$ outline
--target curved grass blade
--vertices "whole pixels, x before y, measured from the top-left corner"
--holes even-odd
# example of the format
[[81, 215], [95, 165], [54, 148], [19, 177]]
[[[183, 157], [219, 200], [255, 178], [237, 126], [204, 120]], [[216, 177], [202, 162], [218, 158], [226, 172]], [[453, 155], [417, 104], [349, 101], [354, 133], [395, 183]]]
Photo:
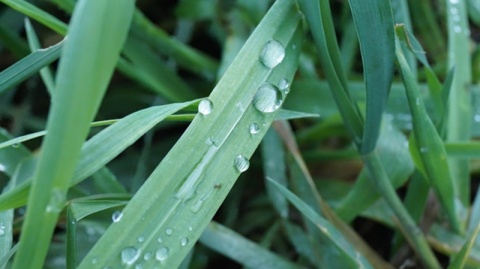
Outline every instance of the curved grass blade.
[[415, 140], [425, 172], [430, 184], [435, 191], [443, 208], [445, 211], [454, 230], [458, 232], [462, 232], [461, 224], [456, 212], [455, 201], [456, 200], [454, 183], [451, 175], [446, 157], [446, 152], [441, 139], [437, 131], [427, 113], [419, 92], [417, 84], [412, 75], [399, 43], [397, 49], [397, 57], [402, 75], [413, 120], [413, 132]]
[[96, 2], [91, 0], [83, 0], [78, 3], [69, 28], [69, 37], [62, 52], [61, 60], [59, 65], [55, 93], [47, 125], [47, 134], [43, 143], [42, 152], [36, 171], [20, 240], [20, 245], [13, 264], [13, 269], [28, 268], [34, 269], [42, 267], [58, 216], [63, 208], [67, 190], [77, 162], [79, 158], [82, 145], [87, 135], [90, 123], [95, 115], [108, 84], [119, 56], [122, 45], [125, 40], [134, 10], [134, 0]]
[[245, 238], [233, 231], [215, 222], [211, 222], [206, 228], [199, 240], [201, 243], [249, 268], [268, 269], [274, 268], [277, 269], [288, 269], [303, 268], [300, 266], [292, 263], [249, 240]]
[[455, 255], [454, 255], [452, 260], [449, 265], [448, 269], [460, 269], [464, 268], [467, 262], [467, 260], [472, 249], [478, 237], [478, 235], [480, 231], [480, 223], [478, 223], [476, 227], [471, 234], [467, 237], [468, 239], [464, 244], [460, 251]]
[[385, 108], [393, 77], [394, 59], [394, 52], [395, 48], [394, 39], [393, 17], [390, 4], [390, 1], [378, 0], [350, 0], [349, 3], [357, 31], [363, 63], [363, 68], [366, 90], [366, 110], [365, 123], [363, 127], [363, 139], [360, 151], [361, 154], [366, 154], [372, 151], [375, 147], [379, 135], [382, 116]]
[[[274, 4], [255, 30], [215, 88], [209, 98], [200, 104], [199, 113], [179, 140], [124, 209], [122, 221], [112, 224], [106, 232], [80, 264], [79, 268], [101, 268], [105, 266], [112, 266], [116, 268], [132, 268], [141, 263], [143, 267], [176, 268], [180, 264], [213, 216], [240, 174], [248, 168], [250, 158], [273, 120], [278, 107], [285, 97], [284, 93], [272, 89], [283, 79], [292, 80], [298, 61], [302, 36], [301, 25], [301, 16], [295, 8], [294, 1], [288, 0], [280, 0]], [[145, 261], [138, 258], [149, 252], [157, 253], [155, 259]], [[249, 127], [256, 122], [260, 128], [257, 134], [250, 134]], [[142, 235], [145, 240], [139, 244], [137, 238]], [[96, 264], [92, 265], [92, 259], [96, 259]], [[269, 89], [267, 94], [265, 87]]]
[[[197, 101], [188, 102], [148, 108], [129, 115], [103, 130], [86, 142], [82, 147], [79, 160], [71, 181], [70, 186], [76, 185], [91, 175], [105, 165], [157, 124], [168, 116], [186, 107], [191, 105]], [[29, 178], [10, 191], [0, 196], [0, 210], [23, 206], [26, 203], [31, 184], [31, 179]], [[4, 150], [3, 148], [0, 152], [0, 159]]]

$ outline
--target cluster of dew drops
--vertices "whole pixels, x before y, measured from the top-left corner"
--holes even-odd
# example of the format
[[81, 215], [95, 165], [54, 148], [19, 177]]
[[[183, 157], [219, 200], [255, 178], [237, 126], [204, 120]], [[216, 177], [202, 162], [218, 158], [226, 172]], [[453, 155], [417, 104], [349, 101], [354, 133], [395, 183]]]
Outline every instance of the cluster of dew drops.
[[[285, 96], [289, 91], [290, 84], [287, 78], [282, 78], [276, 86], [266, 82], [261, 85], [254, 96], [252, 102], [253, 106], [259, 111], [263, 113], [272, 113], [279, 109], [283, 102]], [[132, 246], [123, 249], [120, 254], [122, 264], [128, 265], [132, 265], [141, 259], [148, 261], [154, 258], [161, 263], [167, 260], [170, 251], [168, 247], [163, 246], [154, 251], [149, 251], [143, 254], [140, 250]], [[259, 60], [267, 69], [272, 69], [279, 65], [283, 60], [285, 56], [285, 49], [281, 43], [275, 40], [268, 40], [260, 53]], [[240, 154], [234, 157], [233, 164], [237, 171], [241, 173], [246, 171], [250, 166], [248, 158]], [[198, 106], [198, 111], [201, 115], [206, 116], [213, 112], [214, 108], [213, 102], [208, 99], [203, 99]], [[252, 136], [260, 132], [260, 126], [257, 122], [249, 125], [248, 131]], [[112, 215], [112, 219], [113, 223], [120, 222], [123, 216], [122, 211], [115, 211]], [[171, 236], [174, 232], [174, 228], [168, 228], [164, 231], [166, 236]], [[186, 246], [189, 242], [187, 237], [180, 239], [180, 246]], [[137, 240], [140, 244], [146, 239], [141, 235]], [[137, 263], [134, 269], [142, 269], [141, 263]], [[157, 240], [158, 243], [162, 243], [162, 239], [160, 236]], [[94, 258], [91, 263], [97, 263], [98, 259]], [[193, 227], [189, 227], [189, 231], [193, 231]], [[104, 269], [110, 269], [108, 266]]]
[[[254, 96], [252, 102], [253, 106], [259, 111], [263, 113], [271, 113], [277, 111], [283, 103], [284, 98], [289, 91], [290, 85], [288, 79], [283, 78], [276, 85], [266, 82], [261, 85], [260, 86]], [[279, 42], [274, 39], [267, 41], [260, 53], [259, 60], [267, 69], [272, 69], [279, 65], [283, 60], [285, 56], [285, 47]], [[235, 157], [233, 163], [238, 172], [242, 173], [249, 168], [249, 162], [248, 158], [240, 154]], [[214, 108], [214, 104], [208, 99], [204, 99], [199, 103], [198, 112], [204, 116], [210, 115]], [[260, 132], [260, 125], [257, 123], [250, 123], [248, 130], [251, 135], [254, 135]]]

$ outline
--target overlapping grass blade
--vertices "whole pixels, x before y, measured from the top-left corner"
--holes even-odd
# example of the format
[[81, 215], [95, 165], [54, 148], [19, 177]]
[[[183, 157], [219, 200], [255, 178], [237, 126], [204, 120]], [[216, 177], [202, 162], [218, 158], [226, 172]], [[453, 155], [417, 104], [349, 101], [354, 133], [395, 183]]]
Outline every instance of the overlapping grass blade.
[[[224, 199], [241, 172], [248, 168], [248, 161], [274, 118], [275, 113], [260, 112], [264, 110], [272, 111], [284, 99], [284, 93], [276, 92], [265, 99], [263, 88], [269, 83], [276, 86], [283, 79], [291, 81], [297, 64], [302, 35], [301, 26], [301, 16], [295, 8], [294, 2], [290, 0], [282, 0], [276, 2], [268, 12], [210, 95], [209, 100], [205, 100], [199, 108], [200, 112], [180, 139], [124, 209], [122, 220], [111, 225], [107, 231], [81, 263], [79, 268], [100, 268], [107, 266], [132, 268], [140, 257], [149, 252], [156, 253], [156, 259], [142, 261], [143, 266], [149, 267], [154, 265], [166, 268], [176, 268], [187, 254]], [[255, 123], [259, 126], [258, 132], [253, 134], [249, 132], [250, 126]], [[139, 243], [137, 238], [143, 235], [144, 241]], [[92, 259], [97, 262], [92, 266]]]
[[[422, 165], [430, 184], [435, 191], [443, 208], [449, 218], [450, 223], [457, 232], [461, 232], [462, 228], [456, 212], [455, 202], [456, 198], [453, 179], [450, 173], [446, 152], [441, 139], [435, 127], [429, 117], [427, 113], [419, 92], [417, 84], [412, 75], [401, 48], [400, 44], [397, 44], [397, 57], [402, 75], [413, 120], [413, 132]], [[398, 26], [396, 30], [401, 30]]]
[[[19, 164], [24, 160], [31, 156], [30, 151], [21, 144], [12, 144], [12, 146], [8, 148], [2, 149], [0, 151], [0, 171], [11, 177], [15, 172]], [[0, 142], [8, 141], [12, 138], [10, 134], [4, 129], [0, 128]]]
[[37, 50], [14, 64], [0, 73], [0, 93], [5, 91], [17, 85], [25, 80], [46, 66], [59, 58], [63, 44], [63, 41], [46, 49]]
[[467, 262], [468, 257], [477, 239], [478, 235], [480, 231], [480, 223], [478, 223], [476, 227], [468, 237], [467, 236], [468, 239], [463, 246], [459, 252], [455, 255], [453, 257], [449, 265], [448, 269], [460, 269], [464, 268]]
[[203, 244], [228, 257], [249, 268], [268, 269], [272, 268], [285, 269], [303, 268], [281, 257], [254, 243], [231, 230], [215, 222], [211, 222], [206, 228], [199, 240]]
[[332, 247], [334, 246], [343, 258], [348, 260], [349, 268], [373, 268], [365, 258], [364, 256], [355, 250], [352, 246], [334, 226], [315, 212], [315, 211], [299, 198], [277, 182], [269, 178], [269, 182], [273, 184], [303, 215], [318, 226], [323, 235], [330, 243]]
[[[109, 162], [148, 131], [165, 118], [181, 109], [193, 104], [198, 101], [173, 104], [148, 108], [131, 114], [105, 129], [87, 141], [82, 147], [79, 160], [71, 181], [70, 186], [77, 184], [85, 179]], [[17, 207], [25, 205], [31, 184], [31, 179], [28, 179], [7, 193], [0, 195], [0, 210]], [[12, 149], [2, 149], [0, 152], [0, 157], [3, 151], [12, 153]]]
[[372, 151], [375, 147], [379, 135], [382, 116], [385, 108], [393, 77], [394, 57], [394, 38], [393, 17], [390, 4], [390, 1], [378, 0], [350, 0], [349, 3], [357, 31], [362, 56], [363, 68], [366, 90], [366, 109], [365, 122], [363, 132], [363, 139], [360, 151], [363, 155]]
[[[69, 30], [69, 37], [62, 52], [62, 57], [59, 66], [55, 92], [47, 126], [48, 133], [45, 138], [42, 149], [42, 154], [36, 171], [28, 204], [28, 208], [23, 226], [19, 250], [15, 257], [13, 268], [41, 268], [45, 257], [58, 216], [64, 205], [66, 193], [68, 187], [80, 154], [81, 147], [86, 137], [91, 122], [97, 110], [112, 74], [129, 27], [134, 8], [134, 1], [106, 1], [100, 2], [85, 0], [78, 3], [76, 11], [72, 18]], [[107, 11], [110, 16], [104, 16]], [[97, 61], [100, 56], [102, 61]]]
[[[40, 42], [37, 35], [34, 30], [28, 18], [26, 18], [25, 21], [25, 27], [27, 35], [30, 48], [32, 51], [36, 51], [40, 49], [41, 49]], [[54, 87], [54, 77], [51, 70], [50, 70], [48, 66], [41, 69], [40, 72], [41, 77], [50, 95], [52, 95]]]

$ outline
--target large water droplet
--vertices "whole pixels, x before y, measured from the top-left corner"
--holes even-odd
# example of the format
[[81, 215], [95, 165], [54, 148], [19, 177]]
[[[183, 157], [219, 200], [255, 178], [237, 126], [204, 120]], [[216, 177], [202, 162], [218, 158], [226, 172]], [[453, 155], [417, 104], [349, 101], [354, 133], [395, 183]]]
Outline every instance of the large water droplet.
[[213, 104], [210, 100], [206, 99], [205, 99], [201, 101], [200, 102], [198, 106], [198, 112], [203, 115], [207, 115], [211, 113], [213, 109]]
[[259, 125], [256, 123], [252, 123], [249, 127], [249, 133], [253, 135], [253, 134], [257, 134], [260, 130]]
[[260, 86], [253, 98], [253, 104], [257, 110], [261, 111], [259, 112], [270, 113], [276, 111], [281, 105], [283, 101], [282, 93], [278, 88], [271, 84], [265, 83]]
[[268, 68], [272, 69], [282, 62], [285, 56], [285, 50], [282, 44], [275, 40], [269, 40], [265, 45], [260, 54], [260, 60], [264, 66], [265, 65]]
[[132, 264], [137, 260], [140, 254], [140, 251], [137, 249], [133, 247], [128, 247], [121, 251], [121, 259], [123, 264], [131, 265]]
[[249, 167], [249, 161], [246, 157], [242, 155], [239, 155], [235, 157], [234, 161], [234, 165], [237, 170], [241, 173], [246, 171]]
[[180, 242], [181, 246], [186, 246], [187, 245], [189, 241], [188, 238], [182, 238]]
[[113, 212], [112, 216], [112, 220], [114, 223], [118, 222], [122, 219], [123, 215], [123, 212], [119, 211], [114, 211], [116, 212]]
[[161, 261], [165, 261], [168, 258], [169, 250], [168, 248], [164, 247], [161, 248], [156, 251], [156, 255], [155, 256], [157, 260], [163, 262]]
[[288, 79], [284, 78], [285, 79], [281, 79], [278, 84], [278, 88], [285, 93], [288, 93], [290, 88], [289, 89], [290, 85]]
[[173, 229], [172, 228], [168, 228], [165, 230], [165, 234], [169, 236], [173, 234]]

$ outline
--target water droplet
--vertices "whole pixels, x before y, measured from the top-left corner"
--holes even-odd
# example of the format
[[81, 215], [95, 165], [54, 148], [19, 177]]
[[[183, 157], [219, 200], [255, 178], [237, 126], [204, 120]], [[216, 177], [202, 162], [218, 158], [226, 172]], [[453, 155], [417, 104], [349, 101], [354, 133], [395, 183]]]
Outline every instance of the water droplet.
[[200, 102], [198, 106], [198, 112], [203, 115], [207, 115], [211, 113], [213, 109], [213, 104], [210, 100], [206, 99], [205, 99], [201, 101]]
[[114, 223], [118, 222], [122, 219], [123, 215], [123, 212], [119, 211], [114, 211], [116, 212], [113, 212], [112, 216], [112, 220]]
[[140, 243], [144, 242], [145, 238], [144, 236], [139, 236], [137, 239], [138, 242]]
[[459, 0], [451, 0], [449, 1], [453, 4], [458, 4], [459, 2]]
[[143, 268], [143, 264], [139, 263], [140, 264], [136, 264], [134, 268], [137, 269], [142, 269]]
[[153, 253], [150, 251], [145, 253], [143, 258], [145, 259], [143, 260], [149, 260], [153, 257]]
[[425, 153], [428, 152], [428, 148], [426, 147], [421, 147], [420, 150], [421, 153]]
[[260, 60], [267, 68], [271, 69], [275, 67], [282, 62], [285, 56], [285, 50], [282, 44], [275, 40], [269, 40], [265, 45], [260, 54]]
[[123, 264], [131, 265], [137, 260], [140, 255], [140, 251], [137, 249], [133, 247], [128, 247], [121, 251], [121, 259]]
[[98, 258], [96, 257], [92, 259], [92, 264], [97, 264], [98, 262]]
[[259, 125], [257, 123], [253, 123], [249, 126], [249, 130], [250, 134], [257, 134], [260, 130]]
[[457, 25], [456, 24], [453, 28], [454, 32], [456, 33], [460, 33], [461, 31], [461, 27]]
[[197, 213], [200, 209], [202, 206], [204, 202], [203, 200], [197, 200], [190, 208], [192, 212]]
[[475, 116], [474, 114], [474, 118], [475, 122], [480, 122], [480, 114], [476, 114]]
[[288, 93], [289, 91], [290, 84], [289, 83], [288, 79], [284, 78], [285, 79], [281, 79], [278, 84], [278, 88], [285, 93]]
[[189, 226], [188, 229], [190, 232], [193, 231], [193, 227], [191, 226]]
[[234, 161], [234, 165], [237, 170], [241, 173], [246, 171], [249, 167], [249, 161], [246, 157], [242, 155], [239, 155], [235, 157]]
[[189, 241], [188, 238], [182, 238], [180, 242], [181, 246], [186, 246], [187, 245]]
[[5, 234], [5, 226], [1, 226], [0, 229], [0, 236], [6, 235]]
[[165, 234], [169, 236], [173, 234], [173, 229], [172, 228], [168, 228], [165, 230]]
[[169, 250], [168, 248], [164, 247], [162, 247], [156, 251], [155, 258], [159, 261], [164, 261], [168, 258]]
[[6, 167], [2, 164], [0, 164], [0, 172], [2, 172], [6, 171]]
[[158, 243], [162, 243], [163, 241], [161, 237], [158, 237], [157, 240]]
[[11, 147], [15, 148], [19, 148], [20, 147], [20, 143], [15, 143], [11, 145], [13, 146]]
[[257, 110], [261, 111], [259, 112], [270, 113], [276, 111], [281, 105], [283, 101], [282, 93], [278, 88], [270, 84], [266, 83], [261, 85], [253, 98], [253, 104]]

